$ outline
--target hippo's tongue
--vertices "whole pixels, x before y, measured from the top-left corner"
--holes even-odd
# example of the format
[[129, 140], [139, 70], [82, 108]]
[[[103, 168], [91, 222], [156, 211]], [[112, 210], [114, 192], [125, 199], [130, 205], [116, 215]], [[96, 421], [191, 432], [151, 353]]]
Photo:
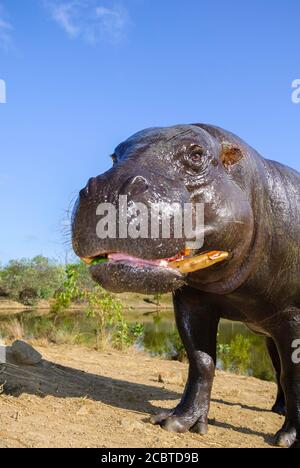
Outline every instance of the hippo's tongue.
[[169, 261], [170, 260], [146, 260], [138, 258], [121, 253], [113, 253], [115, 254], [110, 254], [108, 255], [108, 259], [113, 262], [124, 262], [133, 264], [139, 266], [145, 266], [147, 265], [161, 267], [168, 267]]

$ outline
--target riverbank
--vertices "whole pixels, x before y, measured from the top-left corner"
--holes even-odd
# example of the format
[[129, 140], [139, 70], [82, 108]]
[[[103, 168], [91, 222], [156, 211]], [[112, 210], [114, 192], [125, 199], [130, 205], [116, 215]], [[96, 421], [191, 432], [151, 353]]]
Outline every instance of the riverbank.
[[[204, 437], [191, 433], [180, 435], [167, 433], [158, 427], [152, 426], [149, 421], [149, 414], [154, 414], [165, 408], [175, 407], [183, 391], [187, 368], [187, 364], [150, 357], [146, 354], [132, 349], [122, 352], [99, 352], [79, 346], [51, 346], [36, 347], [44, 358], [51, 362], [47, 376], [41, 386], [37, 386], [36, 391], [15, 389], [12, 395], [0, 394], [1, 427], [0, 432], [0, 447], [112, 447], [217, 448], [228, 448], [232, 447], [247, 448], [270, 448], [272, 441], [272, 437], [283, 423], [283, 418], [273, 414], [269, 411], [275, 397], [276, 389], [275, 384], [218, 371], [215, 380], [210, 418], [209, 434]], [[56, 387], [54, 392], [53, 387], [54, 382]]]
[[[158, 304], [155, 297], [150, 297], [137, 294], [125, 293], [115, 295], [115, 297], [121, 301], [125, 310], [131, 309], [140, 310], [151, 310], [155, 309], [164, 310], [172, 309], [172, 295], [164, 295], [159, 298], [159, 302]], [[50, 310], [53, 301], [40, 300], [33, 306], [28, 306], [16, 301], [11, 300], [0, 297], [0, 314], [12, 314], [24, 311], [39, 310]], [[71, 308], [74, 310], [83, 310], [84, 304], [79, 304], [73, 303]]]
[[2, 298], [0, 298], [0, 314], [4, 315], [14, 314], [19, 313], [23, 311], [30, 311], [33, 309], [46, 310], [50, 310], [51, 305], [49, 301], [41, 301], [37, 302], [35, 306], [28, 306], [16, 301], [11, 300]]

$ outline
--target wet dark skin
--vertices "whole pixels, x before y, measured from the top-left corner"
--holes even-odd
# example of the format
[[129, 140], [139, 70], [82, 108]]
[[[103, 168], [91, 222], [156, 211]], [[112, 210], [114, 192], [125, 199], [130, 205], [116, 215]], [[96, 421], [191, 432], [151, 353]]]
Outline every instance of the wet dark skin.
[[189, 359], [189, 375], [182, 401], [173, 411], [153, 417], [153, 422], [170, 431], [182, 433], [191, 430], [202, 434], [206, 433], [212, 386], [215, 371], [217, 330], [220, 319], [225, 318], [245, 323], [251, 330], [265, 336], [278, 381], [278, 397], [272, 411], [286, 415], [286, 423], [274, 438], [278, 446], [300, 448], [300, 365], [292, 360], [294, 341], [300, 338], [300, 173], [278, 163], [265, 159], [238, 137], [220, 128], [202, 124], [143, 130], [118, 146], [113, 156], [114, 164], [110, 171], [90, 180], [86, 188], [82, 190], [74, 211], [73, 226], [73, 246], [78, 257], [91, 259], [113, 252], [121, 252], [136, 257], [149, 260], [170, 258], [183, 250], [187, 239], [98, 239], [96, 232], [97, 221], [96, 208], [101, 201], [115, 203], [120, 194], [127, 195], [132, 205], [139, 202], [149, 204], [154, 202], [205, 203], [204, 247], [192, 255], [213, 250], [230, 252], [227, 262], [185, 276], [172, 269], [141, 265], [130, 262], [110, 262], [90, 267], [94, 279], [110, 291], [119, 292], [129, 291], [141, 293], [173, 291], [176, 322]]

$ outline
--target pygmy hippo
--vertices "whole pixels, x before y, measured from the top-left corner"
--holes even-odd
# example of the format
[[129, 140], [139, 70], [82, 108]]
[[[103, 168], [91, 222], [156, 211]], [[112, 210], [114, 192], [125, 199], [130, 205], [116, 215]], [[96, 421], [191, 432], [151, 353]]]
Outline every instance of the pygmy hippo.
[[[211, 393], [216, 363], [216, 346], [218, 326], [221, 318], [243, 322], [253, 331], [265, 336], [278, 381], [278, 395], [273, 411], [286, 416], [285, 424], [275, 437], [277, 446], [299, 448], [300, 442], [300, 359], [295, 351], [300, 342], [300, 173], [277, 162], [265, 159], [234, 134], [214, 126], [202, 124], [193, 124], [161, 128], [152, 128], [139, 132], [117, 147], [112, 157], [114, 166], [106, 173], [91, 179], [81, 192], [75, 206], [73, 218], [73, 245], [76, 254], [90, 264], [92, 277], [109, 291], [143, 293], [172, 292], [177, 326], [189, 360], [188, 379], [182, 400], [175, 409], [153, 417], [153, 422], [170, 431], [182, 433], [191, 430], [204, 435], [207, 431]], [[204, 206], [204, 225], [196, 228], [204, 234], [201, 245], [191, 244], [187, 255], [196, 256], [204, 252], [219, 251], [229, 253], [227, 260], [204, 269], [187, 274], [170, 267], [170, 260], [185, 256], [188, 238], [176, 236], [172, 227], [169, 238], [160, 233], [153, 236], [129, 234], [119, 227], [121, 217], [133, 225], [140, 214], [142, 204], [149, 208], [156, 203]], [[127, 197], [127, 211], [118, 207], [117, 226], [117, 230], [107, 228], [107, 236], [100, 235], [99, 221], [104, 215], [101, 204], [109, 210], [109, 204], [116, 206], [120, 196]]]

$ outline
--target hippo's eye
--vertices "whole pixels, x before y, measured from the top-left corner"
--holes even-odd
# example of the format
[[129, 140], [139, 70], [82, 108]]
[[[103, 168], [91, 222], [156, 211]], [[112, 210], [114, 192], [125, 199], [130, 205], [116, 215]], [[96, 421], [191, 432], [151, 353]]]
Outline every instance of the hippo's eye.
[[198, 163], [201, 162], [203, 157], [205, 153], [204, 149], [198, 146], [194, 146], [191, 150], [189, 156], [189, 160], [194, 163]]

